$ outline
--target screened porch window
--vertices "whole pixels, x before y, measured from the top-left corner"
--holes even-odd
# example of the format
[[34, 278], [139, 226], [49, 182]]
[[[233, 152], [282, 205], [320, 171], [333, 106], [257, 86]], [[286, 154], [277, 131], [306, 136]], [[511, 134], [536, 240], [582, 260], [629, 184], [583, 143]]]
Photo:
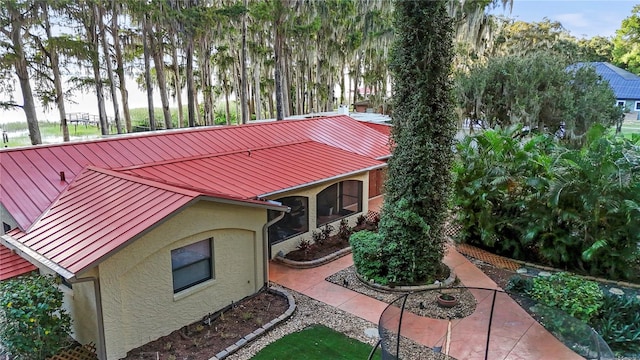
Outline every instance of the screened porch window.
[[[306, 232], [309, 230], [308, 207], [308, 198], [303, 196], [292, 196], [282, 198], [275, 200], [286, 206], [290, 207], [291, 211], [285, 214], [281, 220], [269, 227], [269, 242], [273, 244]], [[274, 219], [279, 215], [278, 211], [268, 210], [268, 220], [270, 221]]]
[[212, 261], [212, 250], [211, 248], [212, 238], [194, 243], [171, 251], [171, 257], [173, 277], [173, 286], [174, 294], [200, 283], [213, 278]]
[[326, 188], [317, 195], [317, 225], [318, 227], [355, 213], [362, 211], [362, 181], [348, 180], [330, 186]]

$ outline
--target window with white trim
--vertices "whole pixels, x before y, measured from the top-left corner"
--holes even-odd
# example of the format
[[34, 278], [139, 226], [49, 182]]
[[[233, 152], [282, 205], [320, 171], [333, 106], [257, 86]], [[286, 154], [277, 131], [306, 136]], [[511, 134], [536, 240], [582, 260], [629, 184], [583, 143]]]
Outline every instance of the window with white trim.
[[616, 103], [617, 106], [625, 108], [624, 107], [626, 106], [626, 102], [623, 100], [617, 100]]
[[635, 104], [635, 111], [640, 111], [640, 101], [636, 101]]
[[171, 251], [171, 258], [173, 278], [173, 291], [176, 293], [213, 278], [212, 247], [212, 239], [210, 238]]

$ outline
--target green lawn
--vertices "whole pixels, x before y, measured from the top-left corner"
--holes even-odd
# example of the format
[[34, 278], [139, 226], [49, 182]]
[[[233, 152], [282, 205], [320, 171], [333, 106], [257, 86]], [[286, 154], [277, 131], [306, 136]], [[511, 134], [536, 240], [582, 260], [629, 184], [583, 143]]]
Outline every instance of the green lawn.
[[[314, 325], [299, 332], [293, 333], [286, 336], [267, 346], [252, 358], [254, 360], [324, 360], [328, 359], [337, 360], [344, 359], [363, 360], [367, 359], [372, 348], [370, 345], [361, 342], [350, 338], [343, 334], [321, 325]], [[381, 359], [379, 348], [375, 354], [374, 359]]]

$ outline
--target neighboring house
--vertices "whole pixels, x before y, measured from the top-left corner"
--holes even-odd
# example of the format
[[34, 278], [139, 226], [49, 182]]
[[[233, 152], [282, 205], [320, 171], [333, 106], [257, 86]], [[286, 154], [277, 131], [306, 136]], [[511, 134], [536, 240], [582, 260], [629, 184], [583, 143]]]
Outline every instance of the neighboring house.
[[118, 359], [134, 348], [164, 335], [260, 290], [268, 281], [268, 260], [280, 251], [293, 250], [301, 238], [311, 239], [311, 232], [326, 224], [335, 224], [345, 217], [353, 224], [358, 216], [368, 211], [368, 198], [380, 195], [386, 160], [390, 155], [388, 125], [363, 123], [344, 115], [302, 120], [271, 121], [239, 126], [180, 129], [153, 133], [127, 135], [91, 141], [0, 150], [0, 210], [4, 234], [0, 239], [0, 280], [37, 270], [62, 277], [65, 305], [74, 320], [74, 337], [82, 343], [95, 342], [101, 359]]
[[631, 119], [636, 120], [640, 119], [640, 76], [634, 74], [606, 62], [593, 62], [588, 64], [593, 66], [598, 74], [604, 79], [608, 81], [615, 94], [617, 105], [625, 108], [627, 114], [626, 119]]

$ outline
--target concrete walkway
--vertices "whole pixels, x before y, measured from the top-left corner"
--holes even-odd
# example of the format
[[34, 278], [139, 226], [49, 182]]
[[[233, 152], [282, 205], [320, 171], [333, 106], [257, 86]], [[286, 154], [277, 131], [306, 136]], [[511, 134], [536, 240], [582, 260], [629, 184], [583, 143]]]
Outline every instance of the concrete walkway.
[[[533, 319], [514, 301], [506, 294], [498, 293], [491, 330], [489, 359], [494, 360], [508, 359], [513, 360], [570, 359], [583, 359], [560, 342]], [[349, 255], [317, 268], [307, 269], [294, 269], [271, 261], [269, 279], [273, 282], [377, 324], [382, 313], [388, 304], [327, 281], [325, 278], [354, 264], [353, 258]], [[449, 355], [461, 360], [484, 359], [492, 298], [487, 291], [472, 291], [477, 301], [477, 307], [473, 314], [465, 318], [452, 320], [452, 326]], [[448, 324], [447, 320], [432, 319], [418, 316], [407, 312], [403, 319], [401, 335], [432, 348], [443, 344]], [[498, 289], [497, 285], [480, 270], [452, 247], [447, 252], [444, 262], [452, 268], [464, 286], [494, 289]]]

